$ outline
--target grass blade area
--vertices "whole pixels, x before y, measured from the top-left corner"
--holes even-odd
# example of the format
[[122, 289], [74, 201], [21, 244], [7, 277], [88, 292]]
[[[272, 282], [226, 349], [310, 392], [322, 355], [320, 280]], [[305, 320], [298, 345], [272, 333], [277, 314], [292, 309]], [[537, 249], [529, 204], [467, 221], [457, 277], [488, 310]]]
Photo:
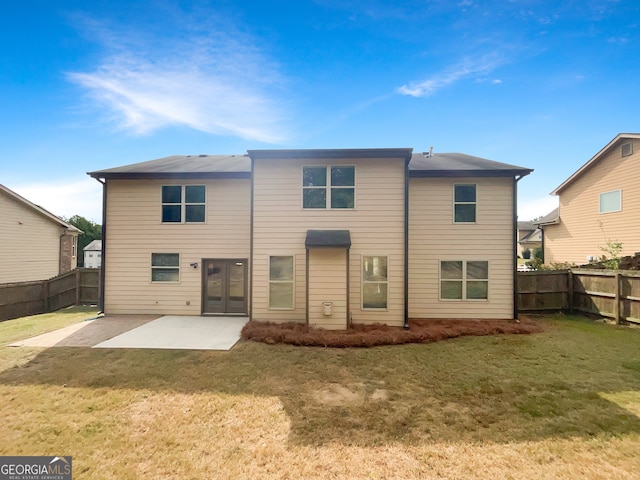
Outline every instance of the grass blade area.
[[74, 456], [74, 478], [490, 478], [637, 478], [640, 465], [640, 330], [613, 326], [574, 316], [556, 315], [537, 319], [545, 325], [544, 333], [461, 338], [434, 343], [355, 349], [335, 349], [241, 342], [229, 352], [63, 348], [36, 349], [7, 347], [8, 342], [36, 334], [26, 318], [0, 329], [0, 455], [64, 454]]

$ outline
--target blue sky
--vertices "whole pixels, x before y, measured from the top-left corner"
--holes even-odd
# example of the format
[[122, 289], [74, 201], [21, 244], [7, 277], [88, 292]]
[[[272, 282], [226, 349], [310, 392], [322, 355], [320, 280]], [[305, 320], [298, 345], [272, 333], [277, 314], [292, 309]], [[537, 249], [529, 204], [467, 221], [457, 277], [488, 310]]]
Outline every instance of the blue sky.
[[101, 222], [101, 186], [85, 172], [177, 154], [228, 154], [259, 148], [332, 148], [413, 147], [416, 151], [459, 152], [536, 169], [519, 184], [519, 212], [521, 220], [547, 214], [558, 202], [548, 194], [620, 132], [639, 132], [638, 108], [640, 101], [640, 3], [635, 0], [508, 0], [504, 1], [444, 0], [399, 2], [343, 0], [245, 2], [221, 1], [70, 1], [24, 0], [3, 5], [0, 17], [0, 166], [0, 182], [60, 216], [80, 215]]

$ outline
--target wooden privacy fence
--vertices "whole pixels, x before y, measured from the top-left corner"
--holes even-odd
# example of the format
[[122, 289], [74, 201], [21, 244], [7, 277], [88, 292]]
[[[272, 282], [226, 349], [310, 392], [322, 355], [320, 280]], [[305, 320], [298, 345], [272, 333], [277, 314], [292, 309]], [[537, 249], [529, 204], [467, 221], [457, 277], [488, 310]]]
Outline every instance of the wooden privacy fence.
[[557, 310], [584, 312], [612, 318], [618, 323], [625, 322], [640, 323], [640, 272], [635, 271], [588, 270], [575, 269], [571, 270], [524, 272], [518, 272], [518, 311], [523, 312]]
[[0, 321], [31, 315], [50, 312], [73, 305], [97, 304], [99, 300], [100, 276], [100, 269], [77, 269], [47, 280], [16, 283], [0, 284]]

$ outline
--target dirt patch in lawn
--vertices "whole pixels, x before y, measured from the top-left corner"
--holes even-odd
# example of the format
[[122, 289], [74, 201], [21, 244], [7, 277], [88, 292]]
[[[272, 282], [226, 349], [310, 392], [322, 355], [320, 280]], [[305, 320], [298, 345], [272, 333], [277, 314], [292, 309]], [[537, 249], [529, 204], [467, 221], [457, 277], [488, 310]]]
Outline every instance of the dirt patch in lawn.
[[340, 331], [317, 329], [304, 324], [292, 322], [280, 324], [265, 322], [249, 321], [242, 330], [242, 338], [269, 344], [287, 344], [303, 346], [344, 347], [370, 347], [384, 345], [395, 345], [411, 343], [428, 343], [463, 336], [479, 336], [503, 334], [522, 334], [539, 333], [543, 331], [543, 324], [528, 318], [523, 318], [518, 321], [510, 320], [410, 320], [408, 329], [378, 324], [372, 325], [353, 325], [350, 329]]

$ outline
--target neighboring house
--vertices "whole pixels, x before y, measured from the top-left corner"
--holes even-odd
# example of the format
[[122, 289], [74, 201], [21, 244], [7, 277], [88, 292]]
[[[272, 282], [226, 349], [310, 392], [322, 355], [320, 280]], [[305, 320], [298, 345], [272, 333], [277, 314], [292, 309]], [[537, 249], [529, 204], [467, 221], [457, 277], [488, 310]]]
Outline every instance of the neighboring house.
[[102, 240], [93, 240], [83, 249], [84, 253], [84, 268], [100, 268], [102, 261]]
[[384, 323], [398, 326], [407, 325], [409, 318], [478, 318], [511, 319], [516, 315], [514, 303], [517, 181], [532, 170], [461, 154], [413, 154], [412, 149], [391, 149], [250, 150], [247, 155], [215, 156], [177, 156], [89, 173], [104, 184], [106, 235], [103, 239], [103, 304], [105, 313], [202, 314], [240, 314], [259, 321], [304, 322], [324, 328], [343, 329], [350, 323]]
[[606, 247], [608, 241], [621, 242], [623, 246], [622, 255], [632, 255], [640, 250], [640, 230], [638, 223], [640, 216], [640, 134], [627, 134], [623, 133], [618, 135], [593, 157], [551, 193], [559, 197], [559, 209], [537, 222], [543, 231], [544, 259], [546, 263], [556, 263], [565, 262], [583, 264], [607, 254], [601, 249]]
[[530, 256], [533, 257], [535, 249], [542, 247], [542, 232], [532, 221], [518, 221], [517, 226], [518, 230], [517, 234], [519, 247], [518, 250], [518, 255], [523, 258], [524, 252], [528, 251]]
[[47, 279], [77, 268], [77, 238], [81, 231], [72, 225], [62, 220], [46, 210], [22, 197], [8, 188], [0, 184], [0, 283], [8, 283]]

